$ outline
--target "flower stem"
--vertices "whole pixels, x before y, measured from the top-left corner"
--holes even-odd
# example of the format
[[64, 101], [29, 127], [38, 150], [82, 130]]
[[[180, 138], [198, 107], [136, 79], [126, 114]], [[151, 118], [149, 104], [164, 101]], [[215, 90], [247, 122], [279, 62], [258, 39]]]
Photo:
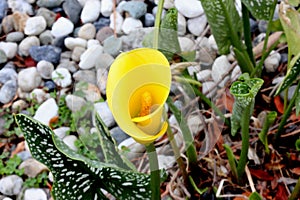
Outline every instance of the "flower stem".
[[252, 49], [252, 42], [250, 26], [249, 16], [249, 12], [246, 6], [242, 3], [242, 16], [243, 22], [244, 38], [247, 50], [247, 52], [249, 56], [253, 66], [255, 66], [255, 62]]
[[160, 192], [160, 177], [158, 161], [156, 150], [153, 142], [148, 145], [146, 145], [146, 150], [148, 155], [150, 166], [150, 177], [151, 195], [151, 199], [154, 200], [159, 200], [161, 199]]
[[154, 32], [153, 43], [153, 47], [154, 49], [158, 49], [158, 44], [159, 34], [160, 22], [163, 8], [164, 0], [159, 0], [158, 5], [158, 7], [157, 12], [155, 17]]

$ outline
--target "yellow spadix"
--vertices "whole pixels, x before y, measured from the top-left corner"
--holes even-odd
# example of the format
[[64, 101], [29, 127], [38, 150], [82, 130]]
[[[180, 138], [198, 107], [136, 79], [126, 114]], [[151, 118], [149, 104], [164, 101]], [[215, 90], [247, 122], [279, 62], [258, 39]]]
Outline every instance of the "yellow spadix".
[[116, 121], [122, 130], [133, 138], [138, 142], [144, 144], [149, 144], [166, 132], [167, 126], [166, 118], [164, 110], [164, 104], [169, 94], [171, 82], [171, 73], [168, 61], [162, 53], [156, 50], [147, 48], [139, 48], [119, 55], [112, 64], [108, 75], [106, 92], [108, 104]]

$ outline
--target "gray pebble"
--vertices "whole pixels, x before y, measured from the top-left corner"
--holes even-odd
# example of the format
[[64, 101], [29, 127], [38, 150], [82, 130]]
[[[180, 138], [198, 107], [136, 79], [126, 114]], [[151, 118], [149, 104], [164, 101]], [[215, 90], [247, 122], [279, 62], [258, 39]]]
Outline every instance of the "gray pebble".
[[88, 24], [85, 24], [81, 27], [80, 28], [78, 32], [78, 37], [82, 38], [87, 40], [92, 39], [95, 37], [96, 33], [96, 29], [94, 25], [90, 23], [86, 23]]
[[13, 80], [17, 80], [18, 75], [14, 69], [13, 68], [9, 68], [5, 66], [4, 68], [0, 70], [0, 83], [4, 84], [8, 81]]
[[63, 9], [66, 14], [71, 21], [75, 24], [77, 24], [80, 18], [80, 14], [82, 10], [82, 6], [80, 4], [77, 0], [65, 0], [65, 2], [63, 4]]
[[73, 74], [73, 76], [74, 80], [79, 82], [80, 81], [87, 82], [92, 84], [96, 84], [96, 75], [95, 71], [91, 70], [80, 70]]
[[27, 160], [27, 159], [32, 157], [30, 152], [26, 150], [22, 151], [18, 153], [17, 152], [17, 156], [21, 158], [22, 161]]
[[67, 135], [67, 136], [63, 138], [63, 142], [71, 149], [75, 151], [76, 151], [78, 150], [76, 146], [75, 145], [75, 141], [77, 141], [77, 137], [73, 135]]
[[129, 1], [127, 2], [122, 4], [122, 6], [118, 9], [120, 9], [129, 13], [131, 17], [138, 19], [144, 15], [146, 14], [147, 10], [147, 4], [143, 3], [145, 2], [137, 1]]
[[29, 92], [36, 88], [40, 85], [41, 81], [41, 77], [38, 72], [37, 73], [36, 67], [32, 67], [24, 69], [18, 73], [18, 82], [20, 89], [24, 92]]
[[37, 63], [37, 70], [41, 76], [42, 78], [46, 79], [50, 79], [51, 77], [51, 75], [54, 70], [54, 65], [50, 62], [43, 60], [41, 60], [41, 61]]
[[269, 23], [265, 20], [260, 20], [258, 24], [258, 28], [261, 33], [266, 33], [268, 24]]
[[8, 81], [1, 87], [0, 92], [0, 102], [4, 104], [8, 103], [13, 100], [13, 99], [16, 94], [18, 86], [17, 88], [17, 82], [12, 80], [11, 80], [9, 81]]
[[36, 15], [37, 16], [43, 16], [46, 21], [47, 27], [50, 27], [48, 28], [52, 27], [52, 26], [55, 21], [56, 17], [56, 13], [44, 7], [42, 7], [38, 9]]
[[52, 35], [50, 30], [47, 30], [45, 31], [39, 35], [39, 39], [41, 44], [44, 45], [48, 45], [52, 44], [54, 39]]
[[51, 8], [56, 7], [61, 5], [61, 3], [65, 0], [38, 0], [37, 3], [38, 6], [41, 7]]
[[106, 69], [113, 63], [114, 59], [110, 54], [104, 53], [102, 54], [98, 57], [98, 61], [96, 63], [96, 69], [103, 68], [101, 69]]
[[110, 22], [110, 19], [108, 18], [100, 17], [99, 20], [93, 23], [96, 28], [97, 31], [106, 26], [109, 26]]
[[65, 96], [67, 97], [65, 98], [67, 107], [73, 112], [75, 112], [80, 111], [83, 106], [86, 105], [87, 102], [84, 99], [84, 98], [74, 95], [69, 94], [69, 95]]
[[114, 127], [116, 128], [112, 128], [110, 131], [110, 132], [112, 136], [115, 140], [117, 144], [118, 145], [126, 139], [130, 137], [123, 131], [118, 127]]
[[15, 101], [14, 101], [12, 105], [12, 109], [14, 112], [23, 110], [24, 109], [28, 107], [28, 106], [27, 102], [22, 99], [20, 99]]
[[19, 165], [18, 169], [24, 169], [24, 174], [31, 178], [33, 178], [35, 177], [43, 171], [49, 170], [48, 169], [45, 165], [33, 158], [28, 158], [30, 159], [25, 160]]
[[104, 40], [103, 45], [103, 50], [104, 52], [109, 54], [115, 57], [119, 54], [120, 54], [122, 46], [122, 40], [119, 38], [115, 38], [114, 36], [110, 36], [110, 37]]
[[21, 0], [7, 0], [8, 5], [9, 7], [12, 11], [14, 13], [18, 11], [22, 13], [25, 13], [29, 15], [33, 15], [34, 13], [33, 8], [27, 1]]
[[147, 13], [146, 12], [144, 21], [145, 27], [150, 27], [154, 26], [155, 18], [155, 16], [154, 15], [150, 13]]
[[5, 16], [7, 11], [8, 6], [7, 1], [0, 1], [0, 23]]
[[8, 175], [10, 176], [3, 177], [0, 181], [0, 192], [5, 195], [11, 196], [14, 195], [18, 195], [21, 191], [23, 182], [22, 178], [16, 175]]
[[279, 65], [281, 57], [280, 53], [272, 51], [269, 56], [265, 59], [264, 64], [266, 71], [267, 72], [275, 72], [277, 69]]
[[8, 34], [7, 33], [6, 40], [8, 42], [19, 42], [23, 40], [24, 38], [24, 33], [22, 32], [12, 32]]
[[78, 62], [80, 61], [80, 57], [86, 49], [82, 47], [77, 46], [75, 47], [74, 48], [72, 52], [72, 56], [71, 57], [73, 61]]
[[44, 60], [48, 61], [52, 63], [58, 63], [60, 59], [61, 50], [60, 48], [49, 45], [44, 45], [46, 46], [34, 46], [29, 49], [30, 56], [36, 61], [38, 62], [42, 60]]
[[94, 107], [96, 111], [99, 115], [107, 127], [112, 127], [115, 123], [115, 122], [114, 118], [108, 106], [107, 102], [98, 102], [100, 103], [96, 103], [95, 102]]
[[104, 43], [102, 42], [109, 37], [114, 35], [114, 33], [113, 29], [107, 26], [102, 28], [97, 32], [96, 37], [96, 38], [100, 43]]
[[[295, 93], [295, 91], [297, 87], [296, 85], [293, 85], [289, 87], [288, 90], [288, 100], [290, 101]], [[281, 98], [284, 99], [285, 95], [285, 92], [284, 91], [280, 93]]]
[[68, 70], [69, 72], [74, 73], [77, 71], [78, 71], [78, 66], [74, 61], [64, 60], [57, 66], [57, 69], [62, 68], [64, 68]]
[[0, 64], [6, 63], [8, 59], [4, 51], [0, 49]]

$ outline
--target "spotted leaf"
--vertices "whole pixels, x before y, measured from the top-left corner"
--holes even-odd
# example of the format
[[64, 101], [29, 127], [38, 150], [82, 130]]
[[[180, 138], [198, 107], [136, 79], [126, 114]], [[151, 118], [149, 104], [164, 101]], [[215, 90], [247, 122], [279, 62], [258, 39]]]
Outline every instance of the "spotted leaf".
[[233, 83], [230, 89], [231, 94], [233, 94], [235, 101], [233, 107], [233, 109], [231, 119], [231, 135], [235, 135], [237, 131], [240, 127], [240, 124], [241, 118], [246, 107], [251, 106], [251, 114], [253, 111], [255, 97], [261, 87], [263, 83], [263, 80], [258, 78], [252, 78], [251, 80], [247, 74], [243, 74], [240, 78], [240, 80]]
[[271, 10], [272, 10], [274, 6], [273, 6], [274, 4], [272, 0], [242, 0], [242, 2], [256, 19], [261, 19], [268, 20], [271, 14]]
[[[220, 54], [227, 54], [230, 52], [230, 48], [232, 39], [231, 40], [232, 35], [238, 35], [241, 31], [242, 26], [241, 20], [235, 7], [234, 1], [230, 0], [201, 0], [202, 6], [204, 10], [212, 32], [216, 41]], [[234, 34], [233, 31], [237, 31]]]
[[149, 185], [150, 179], [148, 175], [124, 170], [113, 165], [99, 162], [95, 160], [91, 160], [83, 156], [68, 148], [52, 131], [49, 127], [41, 123], [22, 114], [17, 114], [15, 118], [22, 131], [27, 142], [33, 157], [47, 166], [53, 174], [54, 178], [54, 182], [52, 192], [53, 197], [57, 200], [106, 199], [101, 189], [105, 190], [114, 196], [119, 199], [150, 199], [151, 193]]

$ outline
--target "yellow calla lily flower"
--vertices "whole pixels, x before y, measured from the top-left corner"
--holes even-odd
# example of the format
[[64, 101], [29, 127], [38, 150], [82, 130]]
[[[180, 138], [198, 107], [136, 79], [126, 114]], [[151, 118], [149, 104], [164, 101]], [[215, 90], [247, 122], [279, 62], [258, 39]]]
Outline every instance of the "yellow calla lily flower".
[[122, 130], [133, 138], [138, 142], [144, 144], [149, 144], [165, 133], [168, 125], [167, 124], [164, 109], [164, 104], [169, 94], [171, 82], [171, 72], [168, 60], [165, 57], [162, 53], [154, 49], [144, 48], [140, 48], [125, 53], [121, 53], [115, 60], [111, 66], [108, 75], [106, 92], [108, 105], [116, 121]]

